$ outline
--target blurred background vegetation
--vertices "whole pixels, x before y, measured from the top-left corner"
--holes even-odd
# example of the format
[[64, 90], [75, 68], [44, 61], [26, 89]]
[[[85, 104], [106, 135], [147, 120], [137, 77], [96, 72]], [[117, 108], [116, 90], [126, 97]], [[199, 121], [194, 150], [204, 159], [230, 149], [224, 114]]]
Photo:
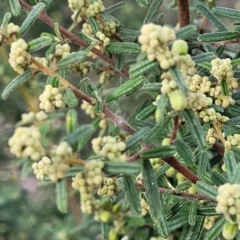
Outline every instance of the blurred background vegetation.
[[[100, 235], [100, 225], [91, 218], [81, 215], [79, 204], [78, 196], [71, 194], [70, 181], [69, 182], [70, 195], [69, 200], [69, 213], [65, 215], [58, 212], [55, 204], [54, 185], [38, 182], [32, 173], [28, 174], [31, 169], [30, 163], [26, 163], [26, 159], [15, 159], [9, 152], [7, 144], [7, 140], [13, 134], [15, 124], [20, 120], [21, 114], [30, 110], [36, 110], [38, 103], [38, 96], [40, 93], [38, 82], [45, 79], [38, 79], [20, 87], [18, 90], [11, 94], [7, 101], [0, 100], [0, 208], [0, 240], [40, 240], [44, 239], [69, 240], [102, 239]], [[124, 28], [135, 29], [140, 29], [144, 17], [147, 10], [139, 8], [134, 0], [128, 0], [121, 10], [112, 15], [118, 18]], [[56, 21], [67, 28], [71, 25], [71, 13], [67, 5], [67, 0], [56, 0], [48, 10], [48, 14]], [[0, 48], [0, 92], [17, 75], [8, 64], [8, 56], [9, 48], [5, 46]], [[167, 9], [170, 2], [165, 0], [163, 5], [160, 10], [165, 15], [162, 20], [162, 24], [168, 24], [174, 26], [177, 24], [177, 13], [176, 9]], [[28, 41], [37, 37], [43, 32], [55, 33], [46, 24], [38, 20], [28, 33], [25, 39]], [[60, 138], [63, 131], [64, 119], [64, 114], [60, 116], [60, 120], [55, 120], [55, 134]], [[125, 100], [122, 104], [123, 109], [130, 111], [138, 100], [138, 96], [130, 100]], [[234, 7], [240, 10], [240, 3], [237, 1], [217, 1], [218, 5], [228, 7]], [[8, 1], [4, 1], [0, 3], [0, 22], [5, 13], [10, 10]], [[199, 1], [191, 1], [192, 17], [192, 22], [198, 23], [198, 17], [195, 13], [194, 7]], [[81, 123], [86, 123], [90, 119], [78, 108]], [[20, 25], [25, 16], [24, 10], [22, 16], [11, 19], [14, 23]], [[118, 1], [103, 0], [106, 7]], [[25, 168], [22, 174], [21, 168]]]

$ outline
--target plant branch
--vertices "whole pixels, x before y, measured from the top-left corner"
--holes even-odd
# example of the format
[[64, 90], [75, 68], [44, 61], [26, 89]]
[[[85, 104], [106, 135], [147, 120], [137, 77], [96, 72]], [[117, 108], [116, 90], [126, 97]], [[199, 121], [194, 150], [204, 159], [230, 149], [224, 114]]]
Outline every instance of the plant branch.
[[[69, 39], [74, 43], [85, 48], [86, 48], [90, 45], [72, 33], [68, 31], [68, 30], [61, 26], [59, 26], [59, 29], [60, 33]], [[92, 48], [91, 51], [107, 63], [113, 68], [114, 68], [114, 61], [105, 54], [103, 53], [99, 50], [95, 48]], [[39, 16], [40, 19], [53, 28], [54, 26], [54, 20], [49, 17], [45, 12], [42, 12]], [[33, 10], [32, 9], [32, 6], [31, 6], [24, 1], [23, 0], [19, 0], [20, 3], [22, 7], [29, 11]], [[129, 76], [128, 70], [126, 69], [124, 69], [118, 72], [124, 77], [128, 78]]]
[[190, 15], [189, 4], [188, 0], [178, 0], [178, 16], [180, 27], [181, 28], [190, 24]]
[[[214, 202], [214, 203], [216, 202], [203, 195], [199, 194], [192, 194], [184, 192], [178, 192], [174, 190], [164, 188], [160, 188], [159, 186], [158, 190], [160, 194], [161, 193], [171, 192], [172, 195], [178, 196], [191, 199], [204, 200], [208, 201], [209, 202]], [[136, 187], [137, 187], [142, 190], [146, 189], [145, 188], [144, 184], [136, 183], [135, 182]]]

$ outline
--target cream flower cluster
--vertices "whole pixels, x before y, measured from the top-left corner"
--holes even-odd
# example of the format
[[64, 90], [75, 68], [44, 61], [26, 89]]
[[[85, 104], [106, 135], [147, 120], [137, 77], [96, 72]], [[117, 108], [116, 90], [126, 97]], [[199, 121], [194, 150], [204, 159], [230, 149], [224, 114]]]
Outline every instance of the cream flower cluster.
[[206, 216], [204, 220], [204, 228], [208, 230], [212, 228], [215, 223], [216, 219], [220, 216]]
[[126, 156], [121, 153], [126, 149], [126, 145], [124, 142], [120, 141], [119, 142], [116, 138], [109, 136], [105, 136], [103, 137], [98, 137], [93, 139], [92, 142], [92, 146], [93, 150], [97, 155], [108, 158], [111, 161], [124, 161]]
[[[210, 89], [212, 85], [212, 83], [207, 76], [203, 76], [203, 77], [198, 74], [194, 74], [196, 75], [192, 76], [191, 81], [190, 81], [188, 86], [191, 91], [195, 92], [199, 92], [204, 94], [206, 93], [210, 93]], [[221, 86], [220, 89], [221, 91]]]
[[116, 184], [116, 179], [112, 178], [108, 178], [106, 176], [103, 180], [103, 182], [101, 188], [99, 188], [97, 192], [99, 196], [107, 195], [111, 197], [120, 191], [120, 190]]
[[226, 140], [224, 144], [224, 145], [227, 149], [231, 149], [230, 148], [235, 146], [240, 147], [240, 134], [233, 134], [235, 135], [231, 135], [227, 136]]
[[234, 222], [238, 224], [238, 229], [240, 229], [240, 184], [232, 184], [226, 183], [226, 184], [219, 186], [218, 189], [217, 201], [218, 203], [216, 208], [216, 212], [224, 215], [227, 220], [230, 221]]
[[41, 159], [45, 154], [45, 150], [42, 145], [41, 140], [41, 135], [38, 129], [33, 126], [29, 127], [17, 127], [12, 137], [9, 139], [8, 144], [9, 144], [11, 153], [15, 155], [16, 157], [29, 158], [33, 160], [33, 161], [37, 161]]
[[52, 160], [55, 162], [63, 162], [73, 154], [73, 151], [71, 147], [67, 142], [63, 141], [59, 144], [60, 145], [55, 146], [51, 151]]
[[105, 35], [105, 34], [100, 31], [99, 30], [96, 34], [96, 37], [100, 40], [101, 40], [104, 47], [107, 47], [105, 46], [109, 45], [110, 41], [110, 38]]
[[221, 113], [216, 112], [215, 109], [211, 108], [207, 108], [205, 109], [200, 111], [199, 116], [201, 118], [202, 118], [204, 122], [219, 122], [224, 123], [229, 120], [229, 118], [220, 114]]
[[49, 165], [50, 167], [51, 163], [51, 160], [47, 157], [46, 156], [41, 159], [43, 160], [41, 160], [37, 163], [33, 163], [32, 167], [34, 171], [34, 175], [35, 174], [37, 179], [43, 180], [44, 176], [44, 174], [43, 170], [45, 166], [45, 165]]
[[98, 202], [98, 200], [96, 200], [92, 194], [93, 191], [98, 189], [99, 187], [102, 183], [105, 176], [103, 172], [102, 171], [104, 164], [103, 162], [99, 161], [92, 160], [92, 161], [87, 162], [84, 167], [84, 172], [79, 173], [73, 178], [72, 187], [80, 192], [81, 196], [81, 209], [83, 212], [88, 214], [92, 213]]
[[206, 136], [206, 140], [211, 144], [212, 144], [216, 143], [217, 139], [217, 134], [214, 128], [209, 128]]
[[23, 113], [21, 116], [22, 123], [25, 124], [33, 123], [35, 121], [39, 122], [43, 122], [47, 117], [47, 114], [43, 111], [36, 112], [36, 113], [32, 111], [31, 111], [27, 113]]
[[148, 214], [150, 210], [150, 207], [148, 203], [145, 199], [146, 198], [141, 198], [140, 203], [140, 204], [142, 208], [141, 215], [144, 216]]
[[70, 67], [71, 72], [77, 72], [84, 75], [88, 73], [89, 72], [92, 65], [92, 63], [88, 61], [80, 63], [78, 63], [71, 66]]
[[24, 39], [18, 39], [18, 40], [12, 43], [11, 46], [9, 57], [9, 62], [13, 69], [20, 74], [23, 74], [27, 67], [30, 65], [31, 61], [31, 56], [27, 51], [28, 45], [25, 41]]
[[66, 44], [61, 45], [63, 44], [58, 44], [55, 46], [55, 50], [54, 54], [50, 54], [48, 57], [51, 61], [54, 58], [60, 59], [66, 57], [70, 55], [70, 48], [69, 44], [65, 43]]
[[[153, 61], [156, 59], [160, 64], [161, 68], [166, 69], [167, 69], [175, 64], [174, 56], [172, 52], [168, 49], [168, 44], [176, 39], [175, 32], [175, 31], [167, 27], [162, 27], [162, 26], [151, 23], [142, 26], [141, 30], [141, 34], [138, 39], [138, 40], [141, 45], [141, 51], [146, 53], [149, 60], [149, 61]], [[177, 56], [179, 55], [178, 53]]]
[[42, 109], [47, 112], [51, 112], [64, 106], [64, 103], [62, 99], [62, 94], [59, 90], [59, 89], [49, 84], [48, 83], [45, 87], [44, 91], [39, 97], [40, 102], [39, 106], [41, 110]]
[[198, 111], [202, 109], [211, 105], [212, 105], [212, 98], [208, 97], [204, 94], [200, 92], [196, 92], [196, 93], [193, 92], [189, 92], [187, 96], [187, 107], [185, 108], [192, 109], [195, 111]]
[[103, 71], [100, 76], [99, 79], [99, 83], [107, 83], [111, 78], [112, 76], [113, 75], [107, 72]]
[[91, 118], [95, 118], [97, 116], [95, 112], [94, 107], [86, 101], [82, 100], [82, 102], [81, 106], [80, 106], [82, 110], [84, 110], [86, 114], [90, 116]]
[[9, 39], [12, 43], [13, 42], [17, 40], [17, 35], [19, 31], [20, 27], [19, 26], [12, 23], [9, 23], [7, 27], [6, 32], [4, 35], [1, 29], [0, 30], [0, 44], [3, 44], [8, 43]]

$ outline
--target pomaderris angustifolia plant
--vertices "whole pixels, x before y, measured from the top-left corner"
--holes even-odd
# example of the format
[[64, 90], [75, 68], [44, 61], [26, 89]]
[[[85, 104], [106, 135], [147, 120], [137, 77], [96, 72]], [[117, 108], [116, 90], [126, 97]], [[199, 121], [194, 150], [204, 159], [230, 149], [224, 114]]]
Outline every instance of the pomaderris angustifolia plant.
[[[24, 83], [40, 76], [46, 83], [40, 83], [39, 106], [23, 115], [8, 143], [12, 154], [31, 163], [33, 172], [39, 180], [56, 184], [56, 200], [59, 211], [68, 214], [68, 194], [80, 194], [80, 199], [77, 203], [83, 214], [92, 215], [94, 220], [101, 224], [101, 239], [138, 239], [142, 240], [173, 239], [191, 240], [240, 239], [240, 93], [239, 89], [240, 67], [240, 53], [239, 49], [240, 33], [240, 11], [229, 8], [215, 6], [219, 1], [200, 1], [177, 0], [169, 5], [169, 11], [178, 11], [178, 21], [174, 27], [164, 23], [164, 18], [160, 8], [164, 0], [136, 0], [139, 7], [147, 10], [141, 29], [126, 29], [113, 15], [123, 7], [124, 2], [119, 2], [107, 8], [103, 0], [67, 0], [71, 14], [72, 24], [67, 30], [47, 15], [49, 5], [54, 1], [31, 1], [32, 6], [22, 0], [9, 0], [11, 12], [5, 13], [0, 30], [0, 47], [9, 47], [9, 63], [17, 75], [2, 92], [2, 97], [5, 101], [11, 93]], [[27, 33], [38, 18], [54, 29], [55, 34], [45, 32], [33, 39], [24, 38]], [[65, 129], [57, 140], [52, 136], [51, 127], [60, 113], [65, 115]], [[125, 113], [122, 101], [127, 95], [129, 99], [138, 98], [137, 105]], [[18, 16], [24, 9], [27, 13], [23, 22], [16, 25], [11, 22], [11, 15]], [[80, 107], [93, 120], [89, 124], [83, 125], [79, 116]], [[71, 84], [71, 75], [76, 75], [80, 83]], [[196, 26], [190, 23], [191, 13], [195, 19]], [[232, 25], [225, 25], [223, 18], [228, 18]], [[94, 82], [91, 78], [100, 80]]]

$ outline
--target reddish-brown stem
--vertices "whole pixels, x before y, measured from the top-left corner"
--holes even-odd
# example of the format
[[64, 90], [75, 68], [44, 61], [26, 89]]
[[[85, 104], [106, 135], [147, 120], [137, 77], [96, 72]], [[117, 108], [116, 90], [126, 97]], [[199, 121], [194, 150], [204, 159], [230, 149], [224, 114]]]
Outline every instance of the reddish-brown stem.
[[171, 137], [171, 142], [172, 144], [175, 139], [176, 139], [179, 126], [179, 116], [178, 115], [174, 117], [174, 122], [173, 131]]
[[[74, 43], [85, 48], [86, 48], [90, 45], [89, 44], [85, 42], [69, 31], [61, 26], [59, 26], [59, 29], [60, 33], [69, 39]], [[91, 51], [107, 63], [114, 68], [114, 61], [105, 54], [103, 53], [99, 50], [95, 48], [94, 47]], [[52, 27], [54, 27], [54, 21], [44, 12], [42, 12], [39, 16], [39, 18], [47, 24]], [[22, 0], [19, 0], [20, 3], [22, 7], [29, 11], [33, 10], [32, 9], [32, 6], [31, 6]], [[124, 69], [119, 72], [122, 76], [123, 76], [127, 78], [129, 77], [129, 74], [127, 69]]]
[[190, 24], [190, 15], [189, 4], [188, 0], [178, 0], [178, 16], [180, 27], [181, 28]]
[[224, 154], [225, 150], [223, 146], [217, 143], [215, 143], [214, 145], [213, 143], [212, 149], [216, 152], [223, 156], [224, 156]]
[[[182, 197], [192, 199], [201, 200], [205, 200], [211, 202], [216, 202], [203, 195], [199, 194], [192, 194], [184, 192], [177, 192], [174, 190], [163, 188], [158, 188], [159, 193], [165, 193], [170, 191], [173, 195]], [[143, 184], [135, 183], [135, 184], [139, 189], [144, 190], [145, 188]]]

